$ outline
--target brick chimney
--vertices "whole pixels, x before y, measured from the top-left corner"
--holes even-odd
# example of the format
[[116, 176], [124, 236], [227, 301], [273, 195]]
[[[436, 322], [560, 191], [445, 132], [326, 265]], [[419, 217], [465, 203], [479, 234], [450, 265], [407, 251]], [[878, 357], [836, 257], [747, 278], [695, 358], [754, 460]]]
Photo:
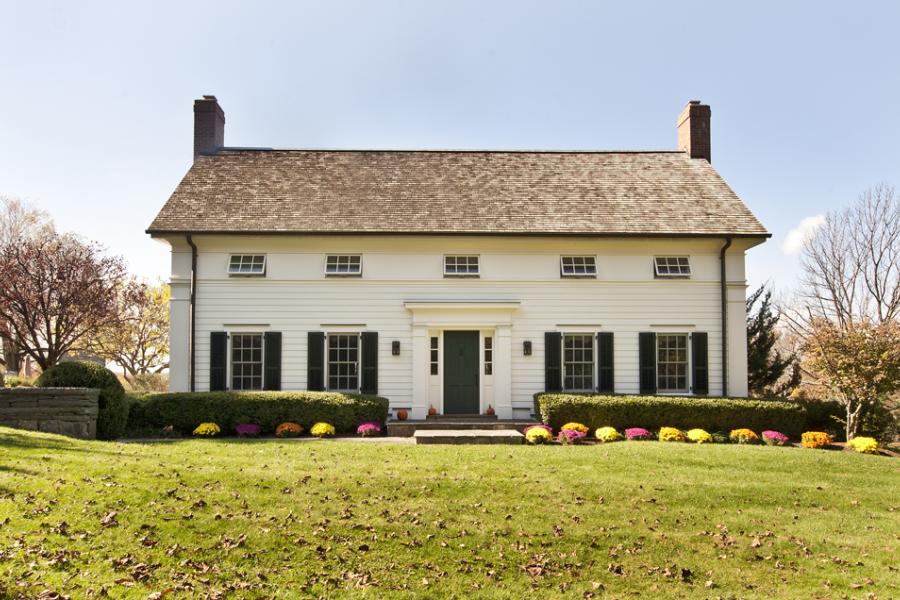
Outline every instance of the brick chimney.
[[709, 105], [702, 104], [696, 100], [691, 100], [678, 117], [678, 145], [679, 149], [688, 153], [691, 158], [702, 158], [711, 163], [710, 122], [711, 110]]
[[214, 152], [224, 146], [224, 129], [225, 119], [224, 112], [213, 95], [205, 95], [200, 99], [196, 99], [194, 103], [194, 161], [201, 154]]

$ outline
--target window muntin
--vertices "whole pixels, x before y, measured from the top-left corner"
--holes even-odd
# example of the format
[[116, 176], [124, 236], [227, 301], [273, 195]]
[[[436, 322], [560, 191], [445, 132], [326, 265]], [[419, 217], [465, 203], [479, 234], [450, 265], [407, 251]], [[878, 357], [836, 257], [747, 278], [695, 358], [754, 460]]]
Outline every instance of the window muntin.
[[444, 275], [454, 277], [475, 277], [479, 276], [479, 256], [475, 255], [449, 255], [444, 257]]
[[493, 350], [492, 337], [486, 336], [484, 339], [484, 375], [492, 375], [492, 360]]
[[253, 275], [260, 276], [265, 275], [266, 267], [266, 256], [254, 254], [232, 254], [229, 259], [228, 272], [229, 275], [243, 275], [248, 276]]
[[327, 255], [325, 270], [326, 275], [337, 276], [350, 276], [361, 275], [362, 271], [361, 259], [361, 255]]
[[261, 390], [263, 386], [263, 336], [259, 334], [242, 334], [231, 334], [231, 389], [236, 391], [247, 390]]
[[430, 375], [438, 375], [439, 371], [439, 338], [435, 336], [430, 338]]
[[594, 256], [561, 256], [561, 276], [568, 278], [595, 278], [597, 273], [596, 266], [596, 260]]
[[336, 391], [357, 391], [359, 387], [359, 375], [360, 339], [359, 334], [328, 334], [327, 339], [327, 355], [328, 389]]
[[688, 392], [688, 334], [657, 334], [657, 388], [659, 392], [669, 393]]
[[654, 262], [655, 276], [659, 278], [689, 278], [692, 273], [689, 258], [685, 256], [670, 256], [668, 257], [655, 257]]
[[564, 389], [568, 391], [590, 391], [594, 389], [594, 336], [590, 334], [565, 334], [563, 338], [563, 367], [564, 371], [563, 384]]

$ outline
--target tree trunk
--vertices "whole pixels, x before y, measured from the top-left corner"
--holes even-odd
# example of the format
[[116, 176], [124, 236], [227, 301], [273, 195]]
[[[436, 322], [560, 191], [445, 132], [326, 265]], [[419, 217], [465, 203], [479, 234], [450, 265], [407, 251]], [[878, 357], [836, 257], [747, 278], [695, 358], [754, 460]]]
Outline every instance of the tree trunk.
[[858, 435], [861, 424], [862, 403], [847, 404], [846, 423], [846, 439], [848, 441], [854, 438]]

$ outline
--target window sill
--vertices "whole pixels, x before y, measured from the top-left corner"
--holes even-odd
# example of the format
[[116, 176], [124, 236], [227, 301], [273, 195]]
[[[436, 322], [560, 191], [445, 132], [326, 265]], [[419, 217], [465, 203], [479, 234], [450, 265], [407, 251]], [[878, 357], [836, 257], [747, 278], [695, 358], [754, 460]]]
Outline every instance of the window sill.
[[472, 279], [479, 278], [481, 274], [449, 274], [445, 273], [443, 278], [467, 278]]

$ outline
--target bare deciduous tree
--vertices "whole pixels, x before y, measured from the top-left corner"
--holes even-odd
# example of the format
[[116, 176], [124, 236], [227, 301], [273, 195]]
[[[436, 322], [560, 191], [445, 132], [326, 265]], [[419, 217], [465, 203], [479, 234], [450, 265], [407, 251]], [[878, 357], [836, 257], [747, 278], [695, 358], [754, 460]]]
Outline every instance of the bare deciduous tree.
[[10, 240], [0, 248], [0, 337], [15, 339], [23, 351], [34, 359], [43, 370], [55, 364], [65, 353], [74, 347], [91, 332], [117, 320], [116, 295], [126, 273], [122, 258], [105, 256], [95, 244], [83, 242], [74, 236], [61, 236], [51, 232], [32, 239], [20, 237]]
[[797, 324], [803, 325], [822, 317], [844, 328], [856, 321], [886, 322], [900, 318], [900, 206], [893, 187], [882, 184], [861, 195], [858, 201], [845, 211], [828, 215], [822, 228], [806, 242], [802, 253], [801, 314]]
[[[827, 389], [846, 406], [848, 440], [856, 435], [868, 411], [895, 391], [900, 381], [879, 375], [876, 358], [863, 365], [862, 356], [897, 350], [883, 345], [900, 344], [895, 335], [900, 313], [900, 203], [892, 187], [882, 184], [861, 195], [857, 202], [844, 211], [827, 215], [824, 225], [805, 243], [802, 255], [803, 274], [797, 300], [791, 310], [785, 313], [791, 326], [803, 339], [807, 357], [803, 367], [814, 382]], [[860, 365], [855, 368], [846, 362], [855, 360], [854, 356], [836, 356], [850, 349], [858, 353]], [[863, 385], [866, 376], [877, 377], [878, 381]]]
[[[35, 239], [54, 232], [54, 226], [47, 213], [27, 203], [15, 198], [0, 197], [0, 249], [14, 239]], [[4, 369], [15, 372], [19, 371], [19, 360], [22, 352], [16, 339], [2, 334], [5, 328], [0, 323], [0, 371], [0, 384], [2, 384]]]

